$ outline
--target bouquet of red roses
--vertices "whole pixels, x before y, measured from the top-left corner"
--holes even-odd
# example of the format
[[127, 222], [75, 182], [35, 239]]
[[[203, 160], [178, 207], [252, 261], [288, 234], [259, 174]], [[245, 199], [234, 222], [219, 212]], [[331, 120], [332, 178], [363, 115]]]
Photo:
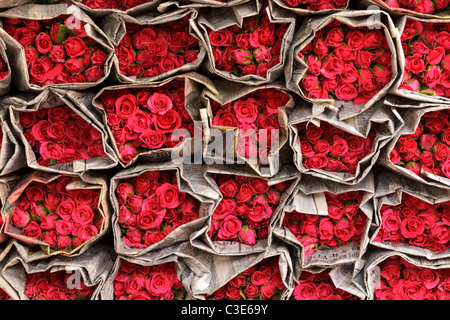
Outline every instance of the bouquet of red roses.
[[[207, 91], [202, 94], [207, 107], [210, 129], [218, 129], [222, 135], [223, 130], [235, 130], [232, 143], [236, 145], [231, 156], [243, 159], [262, 176], [272, 176], [276, 170], [275, 158], [288, 139], [287, 125], [287, 115], [295, 103], [293, 97], [285, 91], [283, 87], [275, 85], [267, 86], [262, 89], [249, 88], [245, 90], [238, 89], [236, 85], [227, 83], [226, 89], [219, 89], [217, 94]], [[264, 173], [265, 168], [269, 168], [269, 174]], [[210, 135], [216, 139], [216, 135], [210, 132]], [[224, 154], [225, 159], [231, 155]], [[223, 143], [229, 145], [230, 141]], [[225, 87], [218, 84], [219, 88]], [[226, 101], [223, 97], [227, 97]]]
[[448, 23], [435, 23], [408, 18], [405, 22], [404, 28], [401, 36], [403, 52], [405, 57], [403, 75], [401, 83], [397, 90], [404, 90], [411, 91], [428, 96], [438, 96], [448, 98], [450, 97], [450, 81], [449, 83], [450, 68], [446, 66], [448, 63], [447, 53], [450, 49], [445, 39], [448, 28]]
[[115, 276], [113, 282], [114, 300], [184, 300], [186, 296], [186, 291], [183, 286], [183, 284], [178, 278], [175, 266], [175, 262], [168, 262], [157, 265], [139, 265], [129, 261], [122, 259], [120, 267]]
[[342, 172], [354, 174], [358, 168], [358, 163], [372, 152], [375, 138], [378, 129], [377, 125], [372, 126], [368, 136], [364, 138], [347, 132], [326, 122], [321, 122], [319, 126], [302, 122], [297, 125], [298, 134], [302, 158], [302, 164], [306, 170], [324, 170], [334, 172]]
[[283, 8], [287, 8], [292, 10], [298, 14], [302, 15], [314, 13], [320, 14], [343, 10], [347, 8], [349, 1], [347, 0], [327, 0], [325, 1], [315, 0], [272, 0]]
[[413, 134], [409, 134], [401, 135], [398, 139], [389, 156], [392, 164], [405, 168], [411, 171], [424, 179], [423, 171], [431, 173], [435, 175], [450, 178], [450, 120], [449, 122], [450, 109], [442, 109], [440, 110], [427, 112], [422, 115], [420, 122]]
[[92, 94], [71, 91], [68, 93], [50, 88], [46, 88], [39, 95], [17, 96], [12, 99], [6, 99], [4, 103], [8, 109], [11, 120], [11, 128], [15, 137], [21, 140], [24, 150], [24, 157], [28, 166], [36, 170], [68, 174], [81, 173], [91, 170], [107, 170], [117, 165], [118, 160], [110, 143], [105, 129], [102, 122], [91, 106]]
[[[254, 4], [245, 3], [235, 7], [241, 10], [231, 10], [224, 14], [240, 15], [237, 19], [233, 17], [229, 19], [215, 19], [213, 15], [220, 14], [223, 18], [224, 12], [205, 11], [204, 15], [200, 14], [196, 21], [199, 35], [203, 36], [203, 41], [208, 49], [209, 63], [208, 68], [221, 77], [229, 80], [252, 85], [258, 85], [270, 82], [282, 75], [285, 58], [287, 52], [286, 47], [291, 38], [295, 24], [295, 18], [288, 10], [281, 16], [275, 16], [271, 9], [271, 4], [266, 1], [257, 0], [255, 12]], [[242, 17], [242, 24], [230, 24], [230, 21], [239, 21]]]
[[114, 191], [119, 206], [118, 219], [117, 221], [120, 227], [122, 235], [122, 239], [128, 247], [137, 248], [145, 248], [163, 240], [168, 235], [181, 226], [199, 218], [199, 213], [200, 201], [188, 193], [179, 190], [176, 171], [172, 170], [166, 171], [148, 171], [131, 178], [125, 179], [120, 179], [117, 183], [117, 187]]
[[[121, 83], [132, 83], [140, 80], [153, 81], [162, 79], [180, 72], [192, 71], [198, 69], [206, 53], [199, 41], [190, 28], [190, 20], [195, 19], [197, 14], [196, 10], [188, 10], [180, 9], [167, 15], [159, 15], [149, 20], [115, 14], [108, 15], [103, 21], [105, 32], [114, 43], [115, 49], [114, 65], [116, 70], [114, 77]], [[117, 39], [117, 28], [123, 29], [123, 35]]]
[[31, 300], [91, 300], [93, 293], [98, 285], [92, 286], [86, 286], [85, 282], [80, 282], [79, 288], [69, 288], [67, 283], [70, 283], [70, 279], [73, 275], [64, 271], [51, 272], [49, 270], [36, 273], [26, 274], [26, 280], [24, 292], [27, 297]]
[[50, 108], [41, 108], [34, 112], [19, 112], [19, 119], [20, 123], [23, 128], [23, 135], [36, 156], [37, 161], [39, 165], [48, 167], [60, 163], [69, 163], [75, 161], [107, 156], [104, 150], [101, 132], [76, 113], [67, 105], [62, 105]]
[[385, 103], [390, 107], [396, 107], [404, 124], [395, 134], [383, 150], [378, 162], [402, 175], [429, 185], [447, 188], [450, 184], [450, 154], [448, 133], [450, 132], [448, 128], [450, 123], [448, 118], [449, 110], [445, 105], [426, 102], [418, 103], [415, 101], [403, 99], [398, 100], [387, 99]]
[[313, 215], [295, 211], [285, 213], [283, 219], [282, 226], [287, 228], [297, 239], [304, 249], [305, 258], [316, 251], [326, 248], [334, 248], [344, 246], [349, 243], [355, 243], [359, 244], [366, 224], [367, 216], [360, 208], [360, 204], [365, 192], [361, 191], [352, 191], [334, 195], [329, 192], [324, 192], [329, 213], [325, 216]]
[[441, 252], [447, 250], [450, 244], [450, 234], [449, 230], [450, 222], [450, 201], [442, 203], [431, 204], [409, 194], [403, 192], [401, 203], [397, 205], [390, 205], [384, 204], [380, 209], [381, 218], [382, 222], [381, 227], [373, 241], [380, 242], [407, 243], [413, 246], [429, 249], [436, 252]]
[[278, 266], [279, 257], [273, 256], [262, 260], [233, 278], [226, 284], [211, 294], [204, 295], [206, 300], [280, 300], [286, 288], [281, 276], [279, 265]]
[[330, 276], [330, 269], [327, 269], [318, 273], [314, 273], [306, 271], [302, 271], [299, 278], [298, 283], [295, 287], [289, 300], [359, 300], [358, 297], [342, 289], [337, 288]]
[[110, 87], [100, 91], [93, 100], [93, 104], [103, 115], [103, 120], [115, 148], [116, 154], [122, 166], [126, 167], [132, 164], [141, 156], [145, 156], [148, 161], [150, 156], [154, 152], [161, 154], [156, 161], [161, 161], [170, 157], [173, 148], [180, 148], [190, 138], [201, 137], [201, 129], [195, 124], [191, 114], [199, 107], [199, 103], [196, 99], [200, 91], [197, 86], [195, 76], [190, 77], [188, 73], [184, 75], [168, 79], [160, 83], [155, 83], [147, 85], [137, 85], [133, 86], [127, 85]]
[[[285, 74], [287, 87], [312, 103], [325, 103], [338, 112], [341, 120], [355, 116], [366, 110], [385, 95], [397, 77], [397, 60], [396, 56], [397, 48], [400, 44], [390, 33], [394, 25], [389, 15], [382, 11], [360, 11], [348, 10], [321, 17], [314, 19], [315, 28], [309, 28], [309, 20], [298, 30], [295, 36], [295, 41], [290, 48], [289, 61], [285, 68]], [[373, 19], [371, 14], [378, 15], [379, 19]], [[361, 25], [362, 18], [367, 23]]]
[[3, 209], [6, 216], [5, 229], [6, 234], [25, 243], [39, 245], [48, 255], [60, 255], [71, 256], [83, 252], [106, 232], [109, 222], [104, 202], [106, 182], [99, 179], [88, 180], [87, 176], [83, 178], [86, 182], [78, 178], [61, 175], [52, 175], [39, 172], [34, 172], [22, 178], [11, 192]]
[[53, 15], [43, 14], [41, 19], [27, 19], [27, 13], [31, 11], [42, 12], [48, 12], [46, 5], [26, 5], [14, 8], [4, 12], [0, 16], [3, 28], [9, 36], [4, 38], [11, 51], [11, 57], [23, 56], [27, 64], [14, 66], [14, 73], [23, 75], [15, 80], [18, 87], [25, 91], [39, 91], [49, 85], [64, 88], [76, 87], [78, 89], [90, 88], [106, 79], [110, 71], [110, 62], [113, 52], [106, 37], [90, 18], [83, 14], [72, 15], [74, 9], [69, 6], [63, 4], [54, 6]]
[[393, 252], [382, 261], [377, 264], [378, 275], [379, 279], [375, 280], [375, 287], [372, 294], [374, 300], [450, 300], [450, 289], [448, 285], [450, 278], [450, 270], [448, 267], [435, 269], [430, 266], [415, 265], [415, 260], [411, 260], [402, 255], [397, 255]]
[[315, 38], [296, 54], [299, 58], [307, 63], [308, 69], [299, 85], [306, 97], [312, 100], [319, 99], [327, 99], [351, 101], [356, 105], [366, 103], [392, 80], [392, 59], [390, 49], [382, 30], [372, 30], [366, 27], [354, 28], [335, 20], [315, 33]]
[[208, 235], [212, 241], [220, 241], [235, 242], [253, 246], [261, 240], [267, 239], [271, 222], [276, 214], [284, 193], [290, 188], [293, 181], [289, 179], [273, 185], [269, 185], [268, 180], [257, 177], [227, 174], [213, 174], [211, 177], [216, 183], [223, 197], [213, 213], [211, 219]]

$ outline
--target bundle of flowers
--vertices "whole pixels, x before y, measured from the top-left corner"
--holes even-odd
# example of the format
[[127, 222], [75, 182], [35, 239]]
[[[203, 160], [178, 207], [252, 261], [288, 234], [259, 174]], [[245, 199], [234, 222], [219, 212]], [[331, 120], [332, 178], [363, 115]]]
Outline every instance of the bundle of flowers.
[[178, 279], [174, 262], [169, 262], [158, 265], [146, 266], [133, 263], [123, 259], [121, 265], [113, 281], [114, 300], [185, 300], [186, 292], [181, 281]]

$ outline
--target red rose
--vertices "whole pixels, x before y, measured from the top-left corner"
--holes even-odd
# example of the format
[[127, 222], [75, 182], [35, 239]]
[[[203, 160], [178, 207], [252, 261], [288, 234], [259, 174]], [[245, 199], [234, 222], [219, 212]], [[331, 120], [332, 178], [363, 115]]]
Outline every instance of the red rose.
[[160, 130], [164, 132], [172, 132], [180, 128], [182, 121], [179, 115], [176, 111], [172, 109], [156, 117], [154, 121], [155, 127], [158, 130]]
[[170, 183], [165, 183], [160, 186], [156, 191], [156, 193], [160, 206], [164, 208], [173, 209], [178, 207], [183, 200], [185, 196], [185, 194], [180, 192], [177, 186], [169, 184]]
[[227, 29], [222, 29], [224, 30], [213, 31], [213, 30], [209, 32], [209, 38], [211, 45], [216, 47], [219, 46], [227, 47], [230, 46], [233, 39], [233, 33]]
[[251, 200], [256, 193], [256, 192], [253, 187], [249, 184], [247, 183], [245, 183], [241, 185], [237, 195], [236, 198], [238, 203], [244, 203]]
[[173, 105], [172, 101], [170, 97], [166, 95], [161, 93], [156, 92], [150, 96], [147, 102], [147, 105], [150, 111], [154, 113], [164, 114], [166, 112], [172, 109]]
[[238, 233], [241, 229], [242, 227], [242, 223], [237, 217], [232, 215], [227, 215], [223, 220], [218, 235], [219, 239], [231, 239], [236, 238]]
[[336, 97], [339, 99], [344, 100], [352, 100], [356, 98], [358, 94], [358, 91], [356, 87], [351, 83], [346, 83], [344, 82], [339, 85], [335, 92]]
[[241, 122], [246, 123], [251, 123], [255, 122], [258, 115], [258, 106], [256, 100], [249, 98], [250, 99], [236, 101], [233, 106], [236, 114], [237, 119]]
[[408, 217], [403, 220], [401, 225], [401, 229], [400, 230], [402, 235], [406, 238], [414, 238], [424, 233], [424, 227], [423, 222], [420, 218], [412, 216], [413, 217]]
[[43, 32], [42, 32], [38, 34], [35, 39], [35, 44], [36, 48], [39, 52], [40, 53], [45, 55], [45, 54], [49, 53], [52, 49], [52, 41], [50, 37], [47, 33]]
[[115, 105], [116, 114], [121, 118], [125, 119], [129, 119], [132, 115], [133, 116], [137, 109], [137, 103], [136, 98], [134, 95], [130, 94], [126, 94], [121, 96], [116, 100]]
[[274, 43], [276, 38], [275, 37], [274, 30], [272, 26], [268, 24], [264, 24], [260, 26], [250, 34], [250, 39], [249, 37], [250, 44], [254, 47], [272, 46]]
[[76, 36], [72, 36], [74, 37], [69, 37], [64, 43], [64, 47], [67, 54], [69, 56], [72, 58], [82, 56], [88, 49], [88, 47], [86, 43], [80, 38]]

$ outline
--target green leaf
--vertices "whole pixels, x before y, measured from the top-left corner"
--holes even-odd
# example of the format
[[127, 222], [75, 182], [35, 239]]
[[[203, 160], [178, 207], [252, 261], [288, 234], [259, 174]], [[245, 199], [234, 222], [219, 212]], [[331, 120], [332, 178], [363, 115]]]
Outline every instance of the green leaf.
[[54, 165], [57, 164], [57, 160], [55, 159], [51, 159], [50, 161], [50, 165]]
[[239, 292], [241, 296], [244, 300], [247, 300], [247, 298], [243, 291], [242, 286], [239, 291]]
[[86, 298], [85, 296], [81, 294], [77, 294], [73, 300], [87, 300], [87, 296]]
[[428, 91], [424, 90], [420, 90], [422, 91], [419, 91], [419, 93], [428, 95], [433, 96], [437, 95], [433, 92]]
[[60, 25], [58, 33], [58, 42], [59, 44], [63, 44], [70, 36], [74, 36], [75, 34], [75, 32], [64, 24], [60, 24]]

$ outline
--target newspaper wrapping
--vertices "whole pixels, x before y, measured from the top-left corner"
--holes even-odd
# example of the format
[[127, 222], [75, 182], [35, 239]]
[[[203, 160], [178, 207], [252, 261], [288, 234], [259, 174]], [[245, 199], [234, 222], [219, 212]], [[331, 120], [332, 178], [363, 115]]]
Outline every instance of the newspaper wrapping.
[[51, 273], [61, 271], [71, 274], [67, 280], [67, 285], [76, 289], [79, 284], [83, 283], [88, 287], [95, 287], [90, 300], [98, 300], [100, 292], [105, 282], [113, 267], [114, 260], [117, 256], [110, 246], [104, 243], [99, 243], [91, 247], [82, 254], [75, 257], [55, 256], [48, 256], [43, 252], [21, 244], [16, 241], [9, 241], [2, 253], [0, 264], [1, 269], [0, 286], [13, 300], [30, 300], [25, 291], [27, 275], [39, 273], [47, 271]]
[[363, 259], [364, 266], [361, 272], [363, 276], [368, 300], [375, 300], [375, 291], [381, 278], [379, 263], [381, 263], [390, 257], [396, 256], [402, 258], [407, 262], [417, 267], [424, 268], [428, 268], [434, 270], [450, 268], [450, 259], [446, 258], [435, 260], [429, 260], [424, 257], [414, 256], [393, 250], [388, 250], [374, 247], [367, 256]]
[[[297, 264], [303, 269], [315, 267], [324, 268], [339, 266], [344, 264], [353, 263], [362, 257], [366, 251], [368, 247], [370, 226], [372, 222], [374, 207], [373, 201], [375, 186], [374, 174], [370, 173], [356, 185], [344, 185], [336, 182], [307, 175], [303, 175], [300, 181], [297, 185], [288, 201], [282, 210], [278, 224], [273, 232], [274, 236], [284, 241], [293, 248], [292, 258], [297, 260]], [[303, 245], [287, 227], [283, 225], [283, 221], [285, 213], [295, 211], [306, 214], [324, 216], [328, 216], [328, 204], [325, 194], [326, 192], [337, 195], [355, 191], [359, 191], [364, 192], [359, 208], [366, 217], [366, 219], [359, 243], [348, 242], [346, 245], [335, 247], [317, 247], [313, 253], [305, 254], [305, 250]]]
[[248, 2], [236, 6], [220, 8], [202, 8], [197, 18], [191, 25], [207, 49], [208, 63], [206, 63], [206, 71], [230, 81], [252, 86], [256, 86], [266, 84], [273, 82], [278, 78], [283, 75], [284, 66], [286, 62], [287, 53], [292, 41], [294, 34], [296, 22], [296, 16], [291, 12], [285, 10], [271, 2], [270, 1], [266, 9], [270, 22], [279, 24], [284, 23], [288, 25], [287, 30], [283, 38], [280, 54], [280, 62], [268, 70], [265, 78], [254, 74], [239, 76], [233, 74], [219, 69], [215, 66], [214, 59], [213, 49], [208, 37], [208, 28], [215, 31], [225, 29], [231, 26], [236, 25], [242, 27], [244, 18], [256, 16], [260, 11], [264, 3], [260, 0]]
[[[187, 8], [176, 8], [178, 9], [165, 13], [154, 11], [147, 12], [138, 16], [132, 16], [114, 13], [105, 16], [102, 20], [102, 28], [116, 49], [127, 32], [126, 24], [128, 23], [142, 26], [149, 25], [162, 25], [166, 23], [179, 20], [190, 15], [190, 22], [189, 33], [194, 37], [198, 39], [198, 37], [191, 27], [192, 23], [197, 16], [199, 10]], [[186, 64], [182, 66], [149, 78], [140, 78], [127, 76], [120, 71], [118, 55], [113, 56], [113, 68], [111, 74], [112, 79], [119, 83], [145, 83], [159, 81], [177, 74], [195, 71], [199, 68], [206, 56], [206, 49], [200, 40], [199, 43], [199, 51], [195, 62]]]
[[209, 272], [207, 276], [200, 277], [196, 274], [192, 282], [192, 287], [195, 298], [199, 300], [206, 300], [205, 295], [210, 295], [234, 278], [251, 267], [254, 266], [265, 259], [278, 256], [279, 258], [278, 263], [282, 280], [285, 287], [279, 299], [284, 300], [288, 299], [294, 283], [293, 277], [294, 267], [290, 255], [289, 249], [284, 243], [275, 238], [266, 249], [262, 251], [256, 252], [246, 255], [222, 255], [210, 254], [206, 255], [199, 261]]
[[100, 18], [111, 13], [115, 13], [133, 16], [141, 14], [149, 11], [153, 11], [157, 10], [158, 5], [165, 3], [163, 0], [150, 0], [143, 3], [137, 6], [127, 9], [121, 10], [123, 9], [105, 8], [106, 7], [98, 8], [92, 8], [85, 4], [80, 0], [67, 0], [66, 2], [72, 3], [77, 6], [83, 11], [87, 13], [91, 17], [96, 18]]
[[[391, 17], [383, 11], [375, 10], [349, 10], [319, 17], [311, 17], [305, 18], [302, 25], [295, 34], [293, 42], [289, 50], [284, 70], [286, 84], [289, 89], [315, 105], [324, 106], [338, 113], [339, 120], [345, 120], [359, 115], [373, 106], [388, 93], [389, 88], [394, 84], [398, 74], [398, 68], [397, 53], [400, 49], [401, 44], [393, 21]], [[351, 101], [328, 99], [309, 99], [300, 87], [300, 83], [308, 70], [308, 65], [297, 54], [313, 40], [317, 31], [325, 27], [334, 21], [339, 21], [346, 25], [353, 27], [366, 27], [370, 29], [382, 29], [391, 53], [391, 68], [392, 76], [390, 81], [366, 103], [356, 105]]]
[[374, 240], [382, 226], [381, 209], [383, 205], [395, 206], [402, 203], [402, 195], [406, 194], [422, 200], [431, 205], [450, 202], [450, 190], [429, 186], [391, 172], [384, 172], [377, 177], [377, 187], [375, 193], [375, 207], [374, 222], [376, 226], [375, 230], [370, 238], [369, 244], [389, 250], [394, 250], [405, 254], [424, 257], [430, 260], [436, 260], [450, 257], [450, 249], [440, 252], [416, 246], [406, 243], [397, 243], [386, 241], [380, 242]]
[[106, 80], [111, 72], [114, 50], [112, 45], [107, 37], [91, 18], [78, 7], [73, 5], [69, 6], [66, 4], [44, 5], [36, 4], [27, 4], [25, 5], [16, 7], [0, 12], [0, 24], [3, 28], [3, 20], [9, 18], [39, 20], [46, 20], [56, 18], [60, 16], [72, 16], [85, 23], [84, 28], [88, 37], [96, 41], [102, 49], [107, 55], [104, 65], [104, 74], [101, 78], [94, 82], [74, 83], [49, 84], [42, 86], [36, 84], [30, 83], [30, 76], [25, 54], [24, 47], [17, 42], [14, 38], [7, 34], [2, 37], [7, 47], [7, 55], [10, 62], [11, 69], [14, 76], [13, 81], [18, 90], [28, 92], [39, 92], [49, 87], [71, 90], [84, 90], [92, 88]]
[[413, 180], [418, 181], [427, 185], [450, 189], [450, 178], [444, 176], [440, 176], [424, 171], [422, 168], [420, 173], [424, 176], [421, 177], [409, 170], [398, 165], [394, 165], [390, 159], [391, 152], [396, 145], [398, 140], [402, 135], [406, 135], [414, 133], [420, 122], [422, 117], [425, 113], [442, 110], [449, 109], [449, 105], [434, 103], [419, 102], [402, 98], [389, 96], [384, 102], [386, 106], [397, 109], [398, 113], [404, 124], [399, 129], [388, 143], [382, 148], [378, 161], [378, 163], [401, 175], [405, 176]]
[[162, 81], [149, 84], [136, 84], [118, 85], [104, 88], [99, 91], [92, 101], [93, 106], [102, 114], [103, 122], [112, 142], [113, 147], [121, 165], [125, 168], [130, 166], [139, 161], [146, 162], [162, 162], [172, 160], [176, 158], [180, 160], [184, 157], [189, 157], [195, 153], [201, 155], [203, 144], [203, 139], [202, 134], [195, 135], [184, 139], [182, 143], [173, 148], [166, 148], [151, 150], [140, 153], [130, 161], [126, 163], [120, 160], [120, 154], [110, 127], [107, 124], [106, 112], [101, 102], [101, 95], [105, 92], [126, 89], [154, 88], [161, 87], [169, 83], [175, 79], [185, 79], [185, 104], [186, 110], [190, 115], [194, 122], [196, 131], [201, 131], [199, 126], [202, 126], [200, 111], [203, 107], [200, 100], [200, 96], [202, 87], [206, 87], [213, 92], [216, 92], [213, 82], [208, 78], [195, 72], [190, 72], [180, 75], [171, 77]]
[[6, 32], [3, 28], [0, 28], [0, 57], [4, 62], [6, 64], [8, 73], [4, 78], [0, 80], [0, 96], [6, 94], [10, 91], [12, 83], [12, 70], [8, 56], [7, 51], [8, 53], [8, 48], [3, 38], [9, 35]]
[[[346, 184], [354, 184], [358, 183], [371, 171], [377, 160], [380, 154], [380, 150], [391, 140], [393, 136], [403, 125], [402, 120], [395, 109], [385, 106], [382, 101], [378, 101], [375, 105], [356, 117], [351, 118], [341, 121], [335, 112], [329, 109], [324, 105], [318, 105], [316, 104], [311, 107], [310, 103], [306, 102], [299, 103], [289, 116], [290, 140], [290, 145], [294, 153], [294, 162], [298, 170], [302, 173], [306, 173], [323, 178]], [[319, 127], [321, 121], [327, 122], [335, 127], [362, 138], [366, 138], [370, 132], [373, 125], [379, 125], [372, 147], [371, 152], [362, 159], [358, 164], [355, 173], [341, 172], [335, 172], [312, 168], [308, 169], [304, 166], [300, 145], [300, 140], [297, 128], [297, 124], [304, 122], [311, 123]]]
[[244, 165], [225, 165], [214, 164], [205, 166], [204, 175], [211, 188], [221, 196], [215, 205], [217, 206], [223, 198], [218, 186], [211, 176], [213, 174], [223, 174], [259, 178], [266, 180], [269, 186], [274, 185], [278, 183], [291, 181], [289, 188], [281, 195], [278, 207], [275, 208], [270, 220], [267, 234], [267, 238], [261, 239], [257, 239], [255, 245], [249, 245], [242, 243], [231, 241], [212, 241], [208, 234], [211, 225], [212, 215], [210, 215], [202, 229], [192, 233], [190, 237], [190, 241], [193, 246], [200, 249], [213, 254], [229, 256], [236, 255], [245, 255], [265, 251], [272, 241], [272, 230], [278, 221], [280, 212], [300, 179], [300, 175], [296, 169], [292, 166], [286, 165], [275, 175], [269, 178], [262, 178], [258, 175], [250, 168]]
[[[180, 165], [173, 162], [163, 162], [161, 163], [152, 163], [138, 164], [119, 172], [111, 178], [110, 185], [110, 199], [114, 212], [112, 220], [112, 228], [114, 236], [114, 241], [115, 251], [121, 255], [134, 257], [144, 255], [150, 252], [179, 243], [187, 241], [192, 233], [201, 229], [212, 212], [219, 198], [219, 194], [215, 190], [211, 189], [203, 174], [203, 169], [201, 165]], [[193, 221], [183, 224], [170, 233], [162, 240], [144, 248], [133, 248], [129, 246], [124, 242], [121, 228], [118, 222], [119, 205], [116, 194], [116, 190], [121, 181], [140, 175], [148, 171], [175, 171], [180, 192], [184, 192], [200, 201], [199, 212], [199, 218]]]
[[2, 0], [0, 4], [0, 9], [5, 9], [23, 5], [28, 4], [34, 2], [34, 0]]
[[[96, 92], [88, 91], [84, 91], [80, 92], [71, 90], [65, 90], [54, 88], [48, 88], [39, 93], [23, 93], [5, 96], [0, 102], [8, 110], [11, 123], [11, 128], [15, 136], [21, 143], [24, 147], [24, 157], [28, 166], [33, 169], [43, 171], [54, 173], [60, 173], [74, 175], [80, 175], [88, 171], [95, 170], [105, 170], [113, 168], [118, 164], [118, 160], [110, 141], [110, 137], [107, 132], [100, 115], [96, 109], [92, 106], [91, 102]], [[20, 121], [20, 113], [35, 112], [41, 109], [46, 109], [59, 106], [67, 106], [74, 112], [101, 133], [103, 148], [105, 156], [95, 157], [88, 159], [79, 159], [64, 163], [58, 163], [47, 166], [42, 165], [38, 162], [38, 158], [24, 134], [24, 129]]]
[[[2, 176], [0, 176], [0, 207], [4, 207], [3, 206], [7, 201], [7, 199], [9, 195], [14, 188], [15, 185], [20, 178], [20, 175], [16, 173], [12, 174], [10, 174]], [[3, 232], [4, 230], [5, 223], [6, 218], [1, 210], [0, 214], [1, 214], [0, 237], [0, 243], [4, 243], [10, 239], [10, 237]]]
[[[398, 65], [399, 75], [395, 83], [390, 87], [389, 93], [402, 97], [412, 99], [417, 101], [437, 103], [446, 104], [450, 104], [450, 98], [445, 97], [434, 94], [429, 94], [418, 92], [402, 89], [400, 87], [403, 81], [405, 71], [406, 59], [406, 54], [403, 49], [403, 45], [398, 48]], [[399, 40], [403, 33], [406, 23], [407, 19], [415, 20], [424, 23], [430, 23], [428, 24], [437, 23], [449, 23], [449, 21], [437, 18], [431, 19], [415, 17], [408, 14], [397, 19], [395, 23], [398, 31], [398, 36]]]
[[231, 7], [236, 6], [250, 1], [252, 0], [226, 0], [222, 1], [212, 0], [176, 0], [172, 1], [166, 1], [160, 4], [157, 9], [161, 12], [165, 12], [171, 6], [175, 5], [181, 8], [192, 8], [215, 7]]
[[[204, 130], [204, 136], [207, 143], [206, 147], [203, 151], [203, 156], [207, 164], [214, 163], [235, 163], [244, 162], [262, 177], [268, 177], [272, 176], [278, 172], [281, 164], [280, 153], [281, 149], [287, 144], [289, 136], [288, 123], [288, 116], [294, 107], [295, 103], [294, 96], [287, 91], [283, 84], [275, 82], [271, 84], [258, 86], [247, 86], [243, 88], [242, 84], [222, 81], [218, 80], [215, 84], [218, 94], [213, 93], [207, 89], [203, 91], [201, 97], [203, 105], [206, 106], [206, 110], [202, 110], [202, 120], [206, 127]], [[283, 93], [289, 98], [285, 106], [278, 108], [279, 112], [277, 117], [279, 124], [282, 137], [275, 142], [268, 156], [267, 163], [258, 155], [254, 157], [244, 157], [236, 151], [239, 137], [239, 129], [236, 127], [226, 127], [214, 125], [213, 120], [214, 115], [211, 106], [213, 100], [221, 105], [225, 105], [260, 90], [273, 89]], [[216, 146], [221, 150], [225, 150], [225, 155], [214, 149], [214, 154], [210, 148]], [[233, 138], [233, 143], [230, 144], [229, 138]], [[218, 141], [224, 142], [217, 145]], [[213, 136], [214, 144], [211, 143]]]
[[11, 126], [10, 118], [7, 109], [0, 109], [0, 123], [2, 134], [2, 138], [0, 152], [0, 176], [6, 175], [15, 172], [20, 169], [26, 166], [26, 161], [24, 155], [25, 151], [23, 145], [19, 141], [16, 136], [13, 132]]
[[289, 10], [300, 16], [321, 15], [325, 15], [332, 14], [334, 13], [343, 11], [347, 9], [349, 5], [349, 1], [346, 2], [345, 6], [338, 8], [331, 9], [327, 9], [316, 11], [312, 11], [305, 8], [299, 8], [290, 6], [286, 4], [284, 0], [270, 0], [268, 1], [272, 1], [275, 3], [279, 6], [287, 10]]
[[48, 255], [53, 256], [60, 255], [72, 257], [83, 253], [94, 244], [100, 240], [109, 232], [112, 209], [108, 198], [108, 182], [106, 178], [101, 176], [97, 172], [93, 173], [86, 173], [79, 177], [71, 177], [74, 179], [66, 186], [67, 190], [74, 190], [83, 189], [100, 190], [98, 205], [98, 209], [99, 213], [103, 219], [98, 230], [98, 234], [92, 237], [80, 245], [70, 250], [56, 250], [51, 248], [48, 244], [41, 240], [25, 236], [21, 232], [21, 230], [13, 225], [11, 220], [16, 208], [18, 201], [27, 188], [32, 183], [38, 183], [47, 184], [57, 179], [68, 175], [57, 174], [39, 171], [33, 171], [26, 174], [19, 179], [9, 195], [2, 209], [2, 213], [6, 219], [4, 229], [4, 233], [12, 238], [16, 239], [20, 242], [30, 246], [39, 248]]

